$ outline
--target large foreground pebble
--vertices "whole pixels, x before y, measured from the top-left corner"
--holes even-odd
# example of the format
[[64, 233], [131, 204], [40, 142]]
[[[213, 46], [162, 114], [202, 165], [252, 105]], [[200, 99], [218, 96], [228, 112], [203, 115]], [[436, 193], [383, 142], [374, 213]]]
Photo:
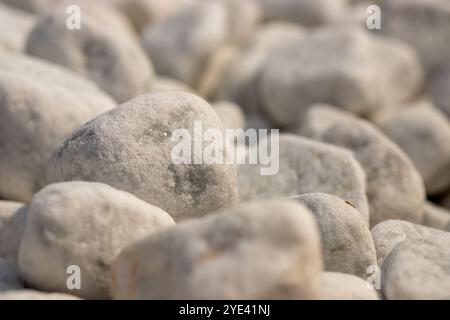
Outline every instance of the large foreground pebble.
[[363, 218], [361, 214], [351, 205], [336, 197], [325, 194], [314, 193], [300, 196], [295, 199], [307, 207], [314, 215], [319, 226], [321, 236], [325, 270], [352, 274], [364, 278], [367, 276], [367, 271], [369, 267], [378, 265], [374, 243], [368, 225], [368, 217]]
[[268, 201], [243, 205], [231, 211], [215, 214], [198, 220], [180, 224], [166, 232], [159, 233], [131, 246], [122, 253], [113, 266], [112, 290], [113, 297], [121, 299], [312, 299], [320, 297], [320, 287], [319, 278], [322, 267], [319, 233], [312, 214], [302, 206], [293, 202], [279, 201]]
[[[131, 193], [165, 210], [175, 219], [198, 217], [220, 208], [231, 206], [237, 202], [236, 181], [236, 174], [234, 165], [216, 164], [183, 164], [178, 162], [181, 152], [176, 147], [180, 142], [177, 136], [172, 139], [172, 133], [177, 129], [186, 129], [183, 143], [194, 143], [194, 132], [195, 122], [202, 127], [204, 132], [208, 129], [223, 130], [222, 123], [209, 104], [192, 94], [180, 92], [158, 92], [138, 97], [100, 116], [84, 125], [70, 137], [53, 156], [48, 166], [48, 176], [51, 181], [84, 180], [102, 182]], [[217, 155], [225, 155], [225, 147], [220, 147]], [[185, 152], [190, 152], [194, 148], [189, 148]]]
[[138, 43], [123, 26], [125, 18], [121, 16], [117, 17], [119, 13], [112, 10], [115, 8], [97, 3], [93, 4], [81, 1], [78, 5], [83, 9], [82, 26], [80, 30], [72, 30], [66, 27], [67, 18], [66, 6], [58, 7], [41, 17], [30, 34], [26, 48], [27, 53], [65, 67], [96, 82], [100, 87], [121, 103], [149, 90], [153, 74], [153, 68], [145, 53]]
[[[368, 217], [369, 213], [366, 194], [365, 175], [360, 165], [350, 152], [341, 148], [293, 135], [282, 134], [279, 138], [279, 158], [275, 157], [272, 161], [273, 171], [277, 168], [275, 164], [279, 165], [278, 170], [272, 175], [261, 175], [261, 164], [257, 165], [252, 164], [238, 165], [238, 184], [239, 194], [242, 201], [260, 199], [296, 196], [308, 193], [319, 192], [334, 195], [344, 200], [348, 201], [358, 209], [364, 217]], [[261, 142], [259, 147], [264, 148]]]
[[443, 232], [440, 237], [432, 237], [419, 240], [406, 240], [396, 246], [385, 259], [382, 269], [381, 279], [383, 295], [388, 299], [434, 299], [432, 300], [450, 299], [450, 232]]
[[81, 299], [72, 295], [61, 293], [53, 293], [41, 292], [33, 290], [13, 290], [9, 291], [0, 293], [0, 300], [79, 300]]
[[379, 266], [382, 266], [385, 259], [397, 245], [405, 241], [434, 242], [445, 242], [450, 235], [443, 231], [412, 223], [406, 221], [396, 220], [387, 220], [375, 226], [371, 231], [374, 241], [377, 253], [378, 262]]
[[398, 112], [395, 112], [378, 123], [385, 134], [402, 148], [414, 164], [423, 178], [426, 188], [427, 194], [439, 194], [449, 189], [450, 185], [450, 122], [444, 114], [430, 104], [421, 104], [421, 105], [405, 108]]
[[374, 36], [357, 28], [342, 27], [330, 28], [314, 31], [293, 46], [269, 61], [263, 71], [261, 77], [260, 88], [266, 111], [274, 123], [282, 126], [292, 124], [298, 114], [302, 112], [314, 103], [329, 103], [357, 114], [368, 115], [387, 102], [402, 101], [418, 93], [423, 84], [423, 76], [420, 64], [413, 50], [402, 43], [394, 40]]
[[423, 182], [419, 174], [413, 164], [398, 146], [393, 143], [377, 129], [368, 122], [341, 111], [336, 110], [326, 106], [318, 106], [310, 109], [303, 121], [300, 132], [310, 137], [351, 150], [364, 169], [367, 177], [367, 194], [370, 206], [370, 219], [372, 227], [383, 220], [392, 219], [402, 219], [418, 223], [422, 220], [425, 194]]
[[388, 35], [398, 38], [412, 46], [418, 53], [426, 69], [430, 72], [448, 62], [450, 57], [450, 48], [448, 44], [450, 41], [450, 3], [446, 0], [430, 0], [426, 1], [418, 0], [383, 0], [381, 8], [383, 23], [382, 31]]
[[[84, 298], [101, 299], [108, 298], [108, 285], [111, 264], [125, 246], [158, 230], [174, 225], [173, 219], [166, 213], [160, 209], [136, 198], [132, 195], [103, 184], [83, 182], [69, 182], [50, 185], [35, 195], [29, 205], [27, 222], [19, 253], [19, 265], [20, 273], [28, 285], [39, 290], [71, 293]], [[71, 272], [70, 266], [79, 267], [80, 289], [70, 290], [67, 284]]]
[[13, 269], [17, 269], [17, 259], [20, 245], [24, 232], [27, 214], [26, 213], [26, 207], [21, 203], [5, 201], [0, 201], [0, 257], [4, 259]]
[[321, 274], [322, 286], [323, 290], [321, 299], [324, 300], [379, 300], [379, 298], [376, 290], [368, 287], [368, 284], [365, 280], [353, 275], [335, 272], [324, 272]]
[[64, 140], [70, 133], [86, 121], [115, 106], [115, 102], [89, 81], [79, 78], [75, 75], [65, 70], [34, 59], [12, 54], [0, 53], [0, 177], [0, 197], [9, 200], [28, 201], [34, 193], [46, 184], [45, 173], [46, 164], [52, 153]]

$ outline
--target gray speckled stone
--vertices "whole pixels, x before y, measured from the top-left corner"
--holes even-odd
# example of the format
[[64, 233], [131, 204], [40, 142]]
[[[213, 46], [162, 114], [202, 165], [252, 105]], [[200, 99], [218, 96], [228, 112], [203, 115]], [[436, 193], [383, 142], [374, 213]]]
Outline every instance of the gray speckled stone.
[[423, 207], [425, 200], [425, 192], [423, 182], [420, 175], [411, 161], [400, 148], [388, 139], [383, 133], [366, 121], [355, 117], [350, 114], [323, 106], [319, 106], [312, 109], [307, 113], [301, 126], [300, 132], [312, 138], [351, 150], [356, 158], [361, 164], [367, 176], [367, 195], [370, 207], [370, 219], [372, 227], [383, 220], [392, 219], [402, 219], [418, 223], [423, 220]]
[[321, 236], [325, 270], [330, 271], [352, 274], [364, 278], [367, 276], [366, 272], [368, 267], [377, 264], [377, 258], [374, 243], [368, 225], [368, 219], [364, 219], [360, 212], [351, 205], [340, 199], [331, 195], [316, 193], [312, 193], [293, 198], [306, 206], [314, 215], [319, 226]]
[[[203, 125], [203, 131], [210, 129], [223, 130], [222, 123], [210, 105], [200, 98], [194, 95], [177, 91], [153, 93], [140, 96], [98, 117], [84, 125], [70, 137], [64, 143], [54, 154], [48, 165], [48, 176], [50, 181], [82, 180], [103, 182], [116, 188], [130, 192], [140, 198], [161, 208], [170, 214], [175, 220], [202, 216], [217, 209], [232, 206], [237, 203], [236, 180], [235, 165], [209, 164], [176, 164], [172, 158], [172, 152], [179, 141], [170, 137], [175, 129], [186, 129], [194, 141], [194, 122], [198, 121]], [[219, 152], [225, 154], [223, 147]]]
[[[130, 194], [100, 183], [78, 182], [68, 182], [49, 185], [34, 196], [28, 208], [28, 216], [24, 235], [19, 252], [19, 266], [20, 274], [28, 285], [39, 290], [64, 292], [91, 299], [108, 299], [108, 285], [111, 263], [126, 246], [152, 233], [175, 224], [172, 218], [162, 210], [139, 199]], [[66, 285], [69, 276], [66, 272], [71, 264], [80, 267], [81, 289], [71, 290]]]
[[319, 278], [322, 267], [319, 232], [313, 217], [309, 210], [294, 202], [277, 200], [244, 204], [232, 210], [219, 213], [200, 219], [180, 224], [169, 230], [156, 234], [128, 247], [115, 262], [113, 269], [112, 291], [113, 297], [121, 299], [286, 299], [312, 299], [320, 297], [320, 285]]
[[293, 135], [281, 134], [279, 140], [279, 171], [273, 175], [261, 175], [260, 165], [238, 165], [238, 186], [240, 198], [244, 201], [256, 199], [263, 199], [279, 197], [287, 197], [301, 195], [307, 193], [317, 192], [330, 194], [352, 203], [361, 213], [365, 217], [369, 217], [365, 181], [365, 175], [360, 165], [349, 151], [338, 147]]

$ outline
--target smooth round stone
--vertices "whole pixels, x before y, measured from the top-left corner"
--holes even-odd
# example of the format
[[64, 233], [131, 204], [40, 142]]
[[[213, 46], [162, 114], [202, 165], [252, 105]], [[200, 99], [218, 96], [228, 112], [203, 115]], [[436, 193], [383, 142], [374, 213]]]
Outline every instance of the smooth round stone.
[[0, 258], [0, 296], [3, 291], [14, 290], [22, 289], [23, 285], [16, 272], [10, 266], [8, 262], [1, 257]]
[[[49, 181], [58, 181], [81, 180], [103, 182], [121, 190], [128, 191], [136, 196], [165, 210], [176, 220], [201, 216], [220, 208], [232, 206], [237, 203], [236, 180], [236, 170], [234, 165], [220, 164], [178, 164], [173, 156], [174, 148], [181, 142], [171, 137], [174, 130], [186, 129], [189, 134], [182, 143], [188, 142], [191, 137], [191, 147], [196, 138], [194, 130], [195, 122], [200, 123], [204, 132], [209, 129], [223, 130], [223, 125], [211, 106], [199, 97], [188, 93], [174, 91], [145, 94], [119, 106], [87, 123], [70, 136], [50, 160], [47, 170]], [[226, 150], [221, 146], [218, 155], [226, 155]]]
[[279, 170], [272, 175], [261, 175], [262, 165], [247, 164], [238, 166], [238, 187], [240, 198], [243, 201], [259, 199], [267, 199], [281, 197], [293, 197], [308, 193], [324, 193], [333, 195], [349, 202], [360, 211], [364, 217], [368, 217], [369, 213], [366, 194], [365, 175], [360, 165], [349, 151], [327, 144], [304, 138], [295, 135], [283, 134], [279, 136], [279, 158], [275, 157], [272, 162], [272, 171], [276, 170], [275, 161], [279, 160]]
[[0, 53], [0, 115], [0, 189], [0, 197], [5, 199], [19, 201], [28, 201], [34, 193], [46, 184], [45, 173], [45, 167], [52, 153], [72, 131], [88, 120], [115, 106], [115, 102], [92, 83], [78, 77], [70, 72], [55, 66], [19, 55]]
[[261, 72], [271, 56], [275, 55], [285, 48], [291, 46], [303, 37], [304, 29], [298, 25], [289, 23], [273, 22], [262, 26], [255, 31], [247, 43], [244, 44], [241, 50], [228, 64], [216, 92], [216, 97], [221, 100], [227, 100], [232, 101], [242, 106], [246, 112], [255, 112], [259, 110], [264, 102], [261, 98], [258, 83]]
[[370, 123], [339, 110], [324, 106], [317, 106], [308, 111], [302, 122], [300, 132], [309, 137], [350, 150], [361, 164], [367, 176], [367, 195], [370, 207], [370, 221], [372, 226], [389, 219], [401, 219], [419, 223], [423, 220], [423, 207], [425, 200], [425, 192], [423, 182], [419, 173], [411, 161], [402, 150]]
[[420, 240], [406, 240], [396, 246], [389, 254], [386, 258], [383, 264], [381, 277], [382, 289], [383, 295], [388, 299], [414, 300], [423, 299], [441, 300], [450, 298], [450, 232], [442, 232], [441, 237], [430, 237]]
[[350, 274], [334, 272], [324, 272], [321, 274], [322, 286], [322, 295], [321, 300], [379, 300], [379, 298], [376, 290], [369, 288], [367, 282], [359, 277]]
[[407, 108], [394, 113], [381, 121], [378, 124], [386, 135], [402, 148], [402, 149], [412, 161], [424, 180], [427, 193], [432, 195], [442, 193], [449, 189], [450, 185], [450, 123], [446, 116], [431, 104], [423, 104]]
[[447, 227], [450, 223], [450, 210], [444, 208], [436, 205], [430, 202], [427, 202], [424, 209], [425, 211], [423, 224], [430, 227], [438, 229], [446, 230]]
[[386, 258], [397, 245], [405, 241], [410, 241], [410, 240], [422, 242], [437, 241], [447, 241], [448, 233], [443, 231], [421, 225], [399, 220], [387, 220], [375, 226], [371, 231], [374, 241], [378, 259], [378, 265], [381, 267]]
[[15, 290], [3, 292], [0, 292], [0, 300], [80, 300], [80, 298], [68, 294], [60, 293], [51, 293], [35, 291], [36, 290], [25, 289], [27, 290]]
[[363, 278], [367, 278], [367, 271], [369, 267], [377, 265], [377, 260], [375, 248], [371, 233], [368, 227], [368, 217], [363, 217], [359, 211], [355, 209], [352, 205], [336, 197], [330, 195], [317, 193], [311, 193], [294, 198], [308, 208], [314, 215], [319, 226], [321, 236], [323, 257], [326, 271], [331, 271], [352, 274]]
[[282, 53], [270, 59], [262, 72], [260, 83], [260, 87], [264, 109], [274, 123], [280, 126], [290, 125], [311, 105], [317, 103], [327, 103], [360, 115], [369, 115], [387, 102], [404, 101], [419, 93], [423, 85], [423, 75], [419, 61], [412, 49], [398, 41], [377, 37], [359, 28], [342, 26], [322, 28], [307, 35], [294, 46], [287, 49]]
[[[383, 24], [381, 31], [390, 37], [395, 37], [412, 46], [419, 55], [425, 68], [428, 72], [432, 72], [448, 62], [450, 55], [450, 48], [448, 44], [450, 41], [450, 3], [445, 0], [434, 0], [430, 1], [414, 0], [381, 0], [381, 8]], [[432, 32], [432, 37], [429, 36]]]
[[223, 124], [226, 129], [244, 129], [246, 126], [246, 122], [245, 115], [242, 110], [240, 106], [234, 103], [226, 101], [218, 101], [211, 104], [215, 111], [218, 115]]
[[138, 95], [148, 91], [153, 77], [153, 67], [147, 56], [130, 30], [132, 30], [125, 17], [112, 7], [99, 3], [81, 1], [76, 3], [82, 8], [82, 26], [80, 30], [72, 30], [66, 27], [67, 20], [66, 5], [55, 7], [51, 12], [41, 16], [28, 37], [26, 48], [26, 53], [65, 67], [95, 82], [119, 102], [124, 102]]
[[320, 283], [319, 278], [322, 267], [319, 231], [312, 215], [306, 208], [294, 202], [277, 200], [244, 204], [234, 209], [211, 215], [204, 218], [183, 223], [165, 232], [158, 233], [128, 247], [114, 263], [111, 292], [114, 298], [122, 299], [312, 299], [320, 297]]
[[[64, 292], [90, 299], [104, 299], [109, 297], [108, 289], [111, 263], [126, 246], [152, 233], [171, 226], [175, 224], [172, 218], [162, 210], [137, 198], [130, 194], [100, 183], [80, 182], [68, 182], [49, 185], [34, 196], [28, 207], [28, 216], [24, 234], [19, 253], [19, 270], [27, 285], [38, 290]], [[80, 289], [72, 290], [67, 284], [71, 275], [80, 277]], [[69, 266], [78, 266], [79, 274], [71, 273]]]
[[6, 201], [0, 201], [0, 257], [4, 259], [12, 269], [17, 269], [17, 259], [20, 245], [24, 232], [27, 214], [26, 211], [26, 207], [22, 203]]

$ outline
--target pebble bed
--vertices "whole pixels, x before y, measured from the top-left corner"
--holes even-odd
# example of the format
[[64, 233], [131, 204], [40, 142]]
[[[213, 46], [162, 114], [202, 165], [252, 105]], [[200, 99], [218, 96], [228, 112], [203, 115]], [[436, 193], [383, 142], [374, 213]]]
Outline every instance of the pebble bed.
[[[345, 300], [450, 299], [450, 0], [81, 0], [0, 0], [0, 300], [145, 299], [296, 299]], [[172, 136], [179, 128], [196, 138], [197, 123], [205, 130], [262, 130], [273, 134], [250, 145], [234, 136], [215, 150], [225, 158], [233, 150], [248, 154], [267, 145], [278, 129], [276, 173], [265, 175], [262, 159], [252, 163], [176, 163], [173, 155], [178, 143]], [[378, 5], [382, 19], [380, 29], [368, 30], [368, 6]], [[81, 29], [68, 27], [69, 6], [81, 9]]]

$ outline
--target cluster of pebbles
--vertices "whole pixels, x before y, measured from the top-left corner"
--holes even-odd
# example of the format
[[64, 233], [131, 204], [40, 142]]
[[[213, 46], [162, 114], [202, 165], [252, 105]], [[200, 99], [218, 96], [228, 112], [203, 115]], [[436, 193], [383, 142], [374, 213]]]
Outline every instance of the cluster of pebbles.
[[[450, 2], [446, 0], [387, 0], [381, 1], [305, 0], [0, 0], [0, 239], [0, 299], [430, 299], [450, 299]], [[273, 175], [261, 175], [260, 164], [177, 164], [173, 162], [171, 132], [182, 128], [193, 134], [194, 122], [201, 122], [204, 129], [279, 129], [279, 171]], [[381, 5], [382, 29], [369, 31], [366, 25], [366, 8], [371, 4]], [[81, 29], [67, 28], [68, 5], [81, 7]], [[80, 278], [78, 287], [68, 284], [74, 265]], [[248, 150], [259, 146], [239, 145]]]

